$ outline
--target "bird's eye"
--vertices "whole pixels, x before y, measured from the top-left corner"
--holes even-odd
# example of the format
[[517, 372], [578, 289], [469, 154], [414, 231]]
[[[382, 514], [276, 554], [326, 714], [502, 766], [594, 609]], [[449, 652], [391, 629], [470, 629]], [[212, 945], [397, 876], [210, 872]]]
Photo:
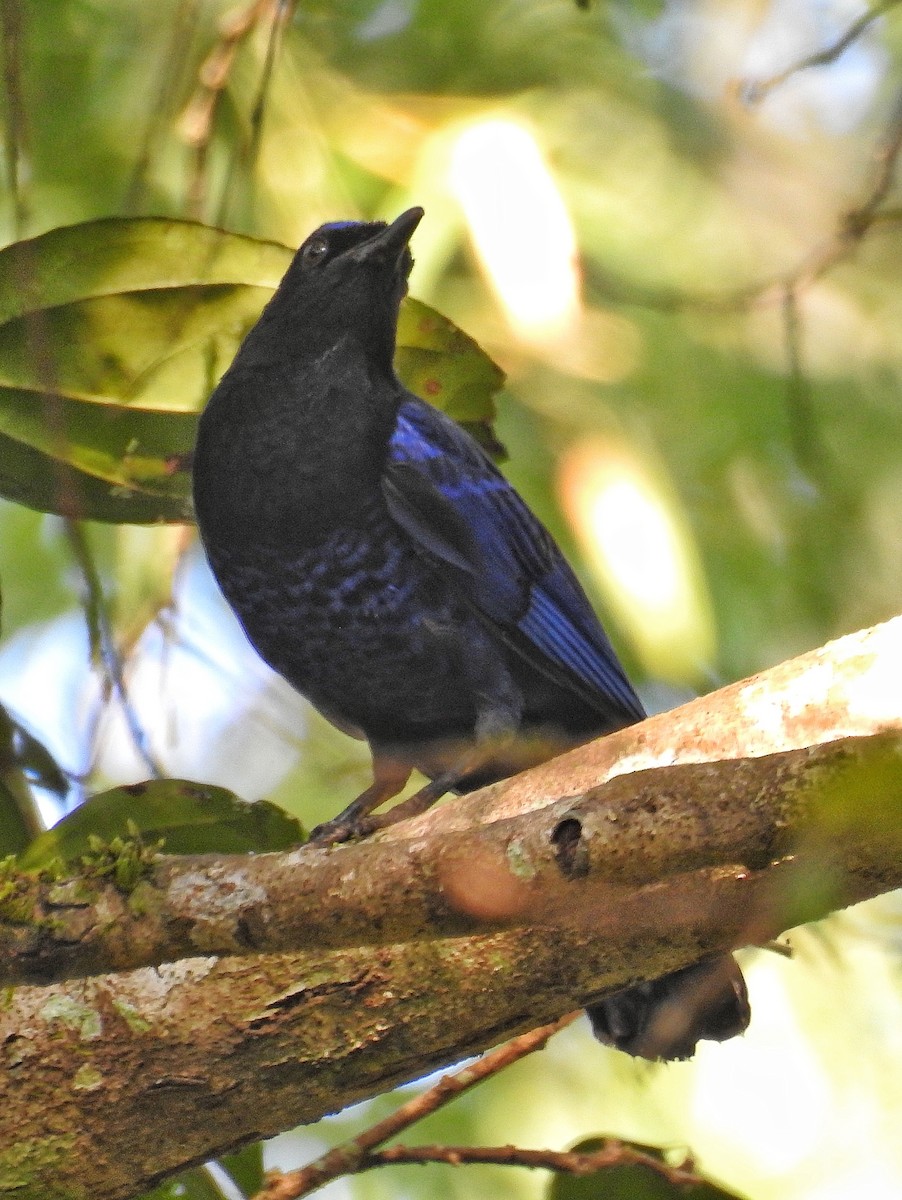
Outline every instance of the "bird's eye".
[[312, 265], [321, 261], [326, 257], [329, 247], [325, 238], [320, 237], [312, 240], [304, 247], [303, 254], [303, 261], [308, 265]]

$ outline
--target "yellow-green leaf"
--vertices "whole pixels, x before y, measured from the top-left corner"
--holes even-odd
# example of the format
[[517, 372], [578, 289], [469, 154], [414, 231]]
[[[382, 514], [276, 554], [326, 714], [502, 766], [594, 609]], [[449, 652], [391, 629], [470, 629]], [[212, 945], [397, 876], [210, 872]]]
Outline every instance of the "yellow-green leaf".
[[[189, 222], [150, 218], [99, 220], [57, 230], [0, 250], [0, 495], [39, 510], [118, 523], [190, 522], [190, 454], [196, 434], [196, 416], [292, 259], [291, 248]], [[471, 338], [429, 307], [409, 299], [403, 304], [396, 365], [406, 385], [463, 423], [492, 450], [500, 450], [491, 432], [493, 397], [504, 376]]]
[[147, 844], [163, 839], [165, 852], [171, 854], [264, 852], [285, 849], [305, 841], [300, 823], [276, 806], [266, 801], [248, 804], [224, 788], [168, 778], [115, 788], [88, 798], [85, 803], [31, 843], [19, 859], [24, 869], [45, 868], [56, 860], [76, 864], [91, 848], [91, 837], [109, 843], [113, 838], [128, 836], [135, 827]]

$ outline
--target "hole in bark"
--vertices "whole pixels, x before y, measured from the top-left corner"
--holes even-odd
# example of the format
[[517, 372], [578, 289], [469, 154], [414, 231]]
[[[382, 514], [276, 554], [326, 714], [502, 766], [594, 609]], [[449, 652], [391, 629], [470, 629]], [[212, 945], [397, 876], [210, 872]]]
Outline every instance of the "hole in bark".
[[589, 868], [588, 851], [582, 840], [582, 824], [576, 817], [567, 817], [558, 823], [551, 835], [551, 841], [554, 846], [556, 860], [562, 874], [567, 878], [575, 878], [587, 875]]

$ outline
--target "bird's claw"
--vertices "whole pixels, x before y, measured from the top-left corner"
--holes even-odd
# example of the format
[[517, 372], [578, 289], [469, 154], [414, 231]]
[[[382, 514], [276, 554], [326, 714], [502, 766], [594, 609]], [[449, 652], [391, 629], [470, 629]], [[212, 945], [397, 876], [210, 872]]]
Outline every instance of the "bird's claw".
[[326, 847], [364, 838], [370, 835], [378, 827], [371, 818], [363, 818], [356, 820], [349, 820], [339, 817], [332, 820], [319, 824], [311, 831], [307, 842], [308, 846]]

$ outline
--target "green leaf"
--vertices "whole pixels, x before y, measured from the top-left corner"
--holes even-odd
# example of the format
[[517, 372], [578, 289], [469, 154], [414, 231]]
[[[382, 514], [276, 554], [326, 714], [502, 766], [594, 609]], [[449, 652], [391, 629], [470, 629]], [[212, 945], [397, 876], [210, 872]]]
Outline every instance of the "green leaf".
[[5, 780], [0, 779], [0, 860], [11, 854], [19, 854], [31, 839], [32, 833], [26, 816], [23, 812], [19, 797], [7, 784]]
[[[196, 435], [196, 416], [292, 259], [290, 248], [188, 222], [145, 218], [100, 220], [57, 230], [0, 250], [0, 495], [39, 510], [119, 523], [190, 522], [190, 455]], [[489, 449], [499, 450], [492, 434], [493, 396], [504, 376], [474, 341], [429, 307], [407, 298], [402, 309], [397, 365], [404, 383], [466, 425]]]
[[42, 395], [0, 386], [0, 495], [39, 510], [104, 521], [131, 523], [191, 520], [189, 455], [195, 441], [197, 416], [193, 413], [168, 412], [97, 403], [58, 395]]
[[54, 793], [60, 800], [64, 799], [70, 789], [70, 780], [44, 744], [9, 713], [6, 709], [0, 708], [0, 729], [4, 750], [4, 766], [7, 762], [23, 773], [28, 783]]
[[187, 222], [156, 219], [111, 219], [59, 229], [0, 250], [0, 493], [33, 508], [115, 522], [187, 521], [191, 520], [189, 458], [196, 434], [196, 412], [203, 403], [291, 260], [290, 249]]
[[395, 365], [399, 377], [411, 391], [441, 409], [464, 426], [491, 452], [500, 457], [505, 452], [491, 430], [496, 413], [493, 395], [503, 386], [505, 375], [476, 342], [448, 319], [420, 301], [407, 297], [402, 306], [399, 320]]
[[92, 298], [213, 284], [242, 284], [274, 289], [291, 260], [292, 250], [272, 242], [229, 233], [194, 222], [156, 218], [107, 218], [60, 228], [0, 250], [0, 325], [14, 318]]
[[706, 1182], [686, 1187], [669, 1181], [646, 1166], [638, 1164], [614, 1166], [587, 1176], [560, 1175], [553, 1179], [548, 1200], [737, 1200], [736, 1196]]
[[286, 849], [304, 841], [304, 832], [296, 820], [268, 801], [249, 803], [238, 799], [227, 789], [168, 778], [117, 788], [93, 796], [51, 829], [35, 838], [19, 859], [23, 869], [41, 869], [56, 860], [74, 864], [91, 850], [90, 839], [97, 836], [108, 842], [118, 836], [126, 836], [131, 821], [146, 842], [164, 839], [164, 851], [171, 854], [263, 852]]
[[264, 1181], [263, 1142], [256, 1142], [233, 1154], [223, 1157], [218, 1161], [246, 1196], [252, 1196], [262, 1189]]
[[203, 1166], [180, 1173], [144, 1195], [140, 1200], [231, 1200], [231, 1193], [228, 1194], [219, 1187], [214, 1175]]
[[34, 784], [52, 791], [61, 797], [67, 793], [69, 786], [67, 778], [44, 745], [28, 731], [22, 727], [6, 709], [0, 706], [0, 859], [11, 853], [18, 854], [38, 835], [42, 825], [30, 785]]
[[[615, 1165], [589, 1175], [579, 1176], [561, 1173], [554, 1176], [548, 1188], [548, 1200], [742, 1200], [737, 1195], [706, 1181], [694, 1185], [675, 1184], [643, 1164]], [[573, 1152], [589, 1153], [602, 1149], [607, 1139], [594, 1137], [581, 1142], [573, 1147]], [[624, 1144], [664, 1162], [664, 1154], [659, 1148], [635, 1143]]]
[[[218, 1186], [216, 1174], [203, 1167], [182, 1172], [146, 1194], [140, 1200], [231, 1200], [231, 1192], [227, 1194]], [[216, 1166], [225, 1171], [245, 1197], [252, 1197], [263, 1188], [264, 1180], [262, 1143], [257, 1142], [231, 1155], [215, 1160]]]

